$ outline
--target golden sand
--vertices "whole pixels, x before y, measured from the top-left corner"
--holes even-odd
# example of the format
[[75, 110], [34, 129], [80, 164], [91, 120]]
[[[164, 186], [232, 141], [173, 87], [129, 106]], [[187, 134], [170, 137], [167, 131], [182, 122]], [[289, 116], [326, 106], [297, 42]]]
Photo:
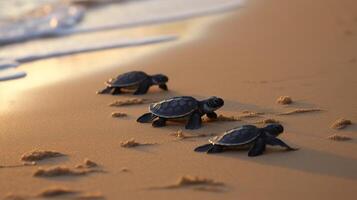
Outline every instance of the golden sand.
[[50, 158], [61, 157], [66, 155], [59, 152], [53, 151], [38, 150], [34, 150], [36, 151], [29, 152], [22, 155], [21, 160], [24, 161], [38, 161]]
[[331, 128], [336, 129], [343, 129], [347, 127], [347, 126], [352, 124], [352, 121], [347, 119], [346, 119], [343, 118], [339, 119], [332, 124], [331, 127]]
[[129, 116], [125, 113], [121, 112], [113, 112], [111, 116], [114, 118], [121, 118]]
[[281, 115], [289, 115], [302, 113], [313, 112], [317, 112], [322, 110], [318, 108], [307, 108], [309, 109], [300, 108], [298, 109], [296, 109], [282, 113], [278, 114]]
[[28, 196], [18, 195], [13, 193], [9, 193], [2, 199], [7, 200], [25, 200], [29, 198]]
[[146, 99], [136, 98], [132, 98], [130, 99], [122, 100], [118, 100], [108, 105], [111, 106], [122, 106], [135, 105], [147, 103], [151, 100]]
[[351, 140], [353, 139], [347, 136], [339, 135], [335, 134], [330, 136], [329, 135], [328, 139], [338, 141], [346, 141]]
[[285, 105], [293, 103], [293, 101], [291, 97], [287, 96], [281, 96], [275, 101], [279, 104]]
[[33, 176], [38, 177], [47, 177], [66, 176], [77, 176], [86, 175], [90, 173], [97, 172], [103, 172], [103, 170], [95, 169], [73, 169], [63, 166], [53, 166], [55, 167], [43, 168], [39, 168], [34, 172]]

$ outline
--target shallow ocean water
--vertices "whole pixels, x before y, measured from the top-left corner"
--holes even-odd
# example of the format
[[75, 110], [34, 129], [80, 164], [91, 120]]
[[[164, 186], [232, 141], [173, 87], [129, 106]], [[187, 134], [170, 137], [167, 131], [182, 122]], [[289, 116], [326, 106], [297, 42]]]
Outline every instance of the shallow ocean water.
[[[95, 7], [85, 7], [81, 5], [68, 4], [68, 0], [64, 1], [58, 0], [15, 0], [13, 1], [0, 1], [0, 71], [0, 81], [15, 78], [26, 77], [27, 67], [22, 64], [37, 60], [92, 51], [114, 48], [120, 48], [138, 46], [149, 43], [141, 41], [146, 41], [156, 38], [153, 43], [164, 42], [182, 38], [182, 33], [175, 28], [162, 28], [159, 24], [166, 24], [191, 18], [225, 12], [240, 7], [245, 0], [127, 0]], [[158, 25], [153, 29], [151, 25]], [[172, 38], [166, 41], [165, 38]], [[113, 46], [114, 42], [118, 46]]]

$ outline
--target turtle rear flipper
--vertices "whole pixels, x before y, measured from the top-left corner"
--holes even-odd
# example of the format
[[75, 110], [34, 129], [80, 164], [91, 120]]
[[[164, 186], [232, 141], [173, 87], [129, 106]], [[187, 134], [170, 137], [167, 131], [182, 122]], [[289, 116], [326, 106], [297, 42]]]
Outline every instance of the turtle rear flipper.
[[137, 119], [137, 122], [142, 123], [149, 123], [153, 121], [156, 117], [156, 116], [151, 113], [146, 113], [144, 114]]
[[199, 152], [206, 152], [213, 147], [213, 144], [209, 144], [211, 143], [207, 144], [206, 144], [198, 147], [194, 149], [194, 151]]
[[277, 146], [285, 147], [287, 150], [292, 151], [298, 150], [297, 148], [293, 148], [288, 145], [281, 140], [277, 138], [273, 137], [269, 137], [266, 139], [266, 143], [273, 146], [279, 145]]
[[265, 150], [266, 144], [265, 140], [261, 137], [259, 137], [249, 151], [248, 154], [249, 157], [252, 157], [261, 155]]

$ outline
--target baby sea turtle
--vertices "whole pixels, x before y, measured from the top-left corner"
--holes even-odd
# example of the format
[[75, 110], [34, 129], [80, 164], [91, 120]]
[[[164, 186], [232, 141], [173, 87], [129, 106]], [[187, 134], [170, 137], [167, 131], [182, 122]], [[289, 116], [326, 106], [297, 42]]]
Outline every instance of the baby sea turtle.
[[160, 88], [164, 90], [168, 90], [166, 83], [168, 82], [168, 77], [162, 74], [150, 75], [146, 74], [145, 72], [139, 71], [132, 71], [120, 75], [113, 79], [109, 79], [106, 83], [107, 87], [96, 93], [101, 94], [111, 93], [111, 91], [113, 95], [120, 94], [122, 89], [137, 90], [133, 93], [136, 95], [146, 94], [149, 88], [154, 85], [158, 85], [159, 87]]
[[[210, 118], [217, 118], [217, 115], [214, 111], [218, 109], [224, 105], [223, 99], [216, 97], [211, 97], [205, 100], [199, 101], [192, 97], [188, 96], [180, 96], [171, 98], [152, 104], [148, 107], [150, 112], [143, 115], [137, 119], [137, 122], [143, 123], [147, 123], [152, 122], [153, 127], [161, 127], [166, 125], [166, 120], [173, 120], [177, 119], [188, 118], [188, 121], [186, 125], [186, 129], [197, 129], [201, 127], [202, 119], [200, 118], [204, 115]], [[155, 120], [155, 118], [159, 118]]]
[[277, 138], [284, 130], [283, 126], [279, 124], [272, 124], [263, 128], [259, 128], [255, 126], [251, 125], [246, 125], [226, 131], [222, 136], [218, 136], [214, 137], [209, 140], [210, 143], [195, 148], [195, 151], [200, 152], [214, 153], [218, 153], [222, 152], [227, 149], [234, 148], [249, 148], [248, 156], [257, 156], [262, 154], [266, 150], [266, 145], [279, 146], [283, 147], [290, 151], [296, 149], [289, 146], [281, 140]]

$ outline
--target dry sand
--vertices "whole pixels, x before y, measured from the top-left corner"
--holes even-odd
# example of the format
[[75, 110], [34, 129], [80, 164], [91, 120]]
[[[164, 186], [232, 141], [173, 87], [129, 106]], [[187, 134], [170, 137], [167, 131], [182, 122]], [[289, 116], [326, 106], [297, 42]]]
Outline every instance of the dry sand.
[[[244, 8], [229, 14], [222, 20], [202, 32], [202, 37], [194, 41], [178, 43], [166, 49], [127, 64], [99, 72], [21, 92], [15, 99], [5, 103], [6, 111], [0, 113], [0, 165], [15, 165], [22, 153], [37, 149], [49, 150], [53, 149], [71, 156], [42, 162], [40, 166], [46, 168], [60, 164], [75, 166], [87, 156], [104, 166], [108, 173], [91, 175], [85, 178], [65, 177], [59, 179], [31, 177], [35, 167], [0, 168], [0, 194], [29, 194], [33, 191], [41, 191], [47, 185], [60, 182], [64, 187], [82, 191], [99, 191], [108, 199], [223, 199], [341, 199], [355, 199], [357, 195], [357, 128], [354, 124], [338, 132], [352, 138], [349, 142], [335, 142], [326, 138], [338, 131], [330, 128], [330, 123], [342, 116], [353, 121], [357, 119], [356, 62], [351, 62], [357, 58], [357, 2], [353, 0], [250, 0]], [[156, 99], [179, 95], [193, 95], [199, 99], [214, 95], [225, 98], [225, 105], [219, 113], [235, 115], [245, 110], [268, 113], [282, 113], [293, 109], [320, 108], [325, 111], [286, 116], [266, 116], [283, 122], [286, 132], [280, 137], [289, 144], [301, 150], [289, 152], [268, 149], [267, 153], [257, 158], [248, 158], [246, 152], [235, 151], [217, 155], [197, 154], [193, 150], [196, 146], [206, 143], [207, 137], [177, 142], [169, 134], [183, 128], [183, 124], [172, 124], [164, 128], [153, 128], [148, 124], [137, 124], [134, 116], [138, 116], [147, 111], [147, 104], [120, 107], [120, 111], [132, 116], [129, 120], [116, 120], [109, 116], [117, 108], [108, 106], [109, 102], [136, 97], [126, 94], [122, 97], [95, 94], [96, 90], [102, 88], [105, 80], [120, 73], [134, 68], [152, 73], [160, 72], [170, 76], [169, 92], [163, 92], [153, 87], [145, 98]], [[229, 190], [222, 192], [210, 192], [184, 189], [166, 190], [146, 190], [145, 188], [163, 185], [186, 174], [222, 181]], [[245, 121], [205, 123], [202, 129], [188, 132], [193, 134], [218, 133], [247, 122]], [[136, 148], [120, 148], [120, 142], [133, 137], [142, 142], [159, 143], [159, 145]], [[91, 55], [101, 55], [103, 61], [116, 58], [113, 50], [105, 53], [94, 53], [75, 57], [70, 61], [85, 63], [81, 58], [89, 59], [88, 64], [94, 63]], [[288, 95], [294, 96], [294, 103], [286, 106], [276, 104], [276, 97]], [[60, 65], [65, 58], [58, 61], [39, 61], [37, 65], [49, 63]], [[133, 173], [120, 173], [124, 165]], [[8, 87], [16, 82], [6, 82], [2, 87]], [[17, 85], [26, 84], [26, 79], [19, 81]]]

